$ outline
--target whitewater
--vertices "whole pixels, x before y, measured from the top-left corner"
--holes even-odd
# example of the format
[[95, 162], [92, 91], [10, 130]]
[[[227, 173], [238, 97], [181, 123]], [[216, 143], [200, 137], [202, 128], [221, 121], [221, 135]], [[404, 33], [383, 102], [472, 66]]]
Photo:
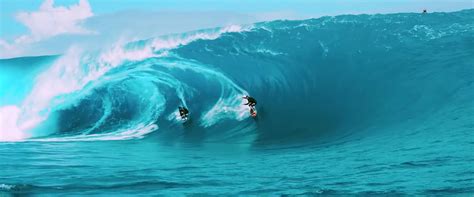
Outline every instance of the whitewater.
[[[422, 14], [410, 13], [366, 15], [345, 15], [303, 20], [281, 20], [200, 30], [130, 42], [119, 42], [94, 51], [72, 46], [61, 55], [0, 59], [0, 195], [192, 195], [429, 195], [473, 195], [474, 188], [474, 9], [454, 12]], [[258, 118], [251, 118], [242, 98], [246, 94], [258, 99]], [[178, 106], [186, 106], [190, 112], [190, 121], [183, 125], [177, 110]]]

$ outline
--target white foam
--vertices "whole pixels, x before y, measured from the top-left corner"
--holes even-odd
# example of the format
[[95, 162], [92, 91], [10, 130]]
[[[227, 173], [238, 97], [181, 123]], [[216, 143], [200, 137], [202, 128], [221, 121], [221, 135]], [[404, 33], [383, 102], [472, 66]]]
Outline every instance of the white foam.
[[205, 128], [213, 125], [223, 119], [231, 119], [242, 120], [249, 117], [249, 111], [248, 107], [244, 105], [244, 102], [242, 98], [245, 95], [236, 95], [236, 96], [225, 98], [221, 97], [212, 107], [211, 109], [207, 111], [202, 118], [202, 124]]
[[17, 125], [17, 121], [20, 115], [20, 109], [16, 106], [5, 106], [0, 108], [0, 141], [18, 141], [26, 138], [29, 137], [26, 133], [20, 132], [23, 130]]
[[113, 66], [119, 65], [125, 61], [138, 61], [153, 57], [160, 57], [169, 55], [167, 50], [176, 48], [180, 46], [185, 45], [197, 40], [212, 40], [216, 39], [225, 33], [240, 32], [244, 31], [248, 31], [253, 27], [249, 26], [243, 27], [239, 25], [232, 25], [214, 30], [198, 31], [182, 34], [156, 38], [148, 42], [145, 46], [128, 49], [124, 46], [127, 44], [123, 41], [117, 42], [111, 49], [104, 53], [102, 53], [99, 59], [102, 64], [109, 64]]
[[15, 187], [14, 185], [0, 184], [0, 189], [10, 190], [11, 189]]
[[140, 139], [144, 137], [148, 134], [158, 129], [158, 125], [154, 124], [143, 126], [145, 125], [138, 125], [137, 128], [131, 129], [119, 130], [115, 132], [109, 133], [98, 134], [82, 135], [67, 137], [50, 138], [38, 139], [33, 139], [29, 141], [41, 141], [54, 142], [77, 141], [104, 141], [115, 140], [115, 141], [119, 140]]
[[153, 52], [152, 48], [148, 47], [137, 49], [129, 50], [125, 49], [122, 43], [118, 42], [109, 50], [101, 54], [99, 60], [101, 64], [116, 66], [124, 62], [125, 61], [137, 61], [144, 60], [144, 59], [156, 56]]
[[283, 55], [283, 53], [274, 51], [272, 50], [260, 48], [255, 51], [255, 52], [264, 54], [268, 54], [274, 56], [275, 56]]

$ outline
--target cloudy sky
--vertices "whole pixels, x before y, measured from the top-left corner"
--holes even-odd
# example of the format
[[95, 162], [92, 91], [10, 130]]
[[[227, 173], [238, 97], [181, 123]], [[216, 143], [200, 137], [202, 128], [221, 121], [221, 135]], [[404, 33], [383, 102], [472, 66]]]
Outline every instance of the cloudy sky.
[[158, 1], [150, 0], [27, 0], [0, 0], [0, 58], [7, 58], [25, 56], [59, 54], [72, 45], [79, 45], [84, 47], [93, 48], [112, 43], [118, 40], [134, 40], [147, 38], [170, 33], [176, 33], [204, 28], [237, 24], [246, 24], [261, 21], [280, 19], [301, 19], [341, 14], [416, 12], [426, 9], [431, 12], [448, 11], [453, 11], [473, 8], [473, 0], [330, 0], [262, 0], [258, 1], [250, 0], [229, 0], [225, 1], [213, 0], [162, 0]]

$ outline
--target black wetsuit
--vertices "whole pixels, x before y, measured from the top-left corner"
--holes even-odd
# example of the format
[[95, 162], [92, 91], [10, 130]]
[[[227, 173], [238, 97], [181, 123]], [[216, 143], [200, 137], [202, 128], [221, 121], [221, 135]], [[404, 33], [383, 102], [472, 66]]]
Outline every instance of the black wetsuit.
[[246, 98], [248, 102], [244, 105], [250, 105], [248, 106], [254, 107], [257, 103], [256, 99], [253, 99], [255, 98], [248, 96], [250, 97], [246, 97]]
[[183, 107], [179, 107], [180, 116], [183, 118], [187, 118], [189, 112], [187, 108]]

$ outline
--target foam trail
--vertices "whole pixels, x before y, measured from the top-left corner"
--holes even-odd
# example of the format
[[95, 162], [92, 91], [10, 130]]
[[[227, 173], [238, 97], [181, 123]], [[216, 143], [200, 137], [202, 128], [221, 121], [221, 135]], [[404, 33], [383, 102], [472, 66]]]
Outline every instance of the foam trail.
[[[178, 59], [178, 61], [171, 61], [173, 62], [156, 60], [153, 62], [166, 68], [173, 69], [189, 70], [204, 76], [210, 80], [217, 80], [221, 85], [221, 94], [219, 98], [213, 106], [206, 112], [202, 115], [201, 119], [201, 125], [207, 127], [211, 126], [223, 119], [230, 119], [243, 120], [243, 118], [248, 117], [248, 108], [242, 105], [242, 97], [249, 94], [244, 90], [227, 77], [221, 73], [214, 70], [205, 65], [190, 61], [185, 61], [182, 59]], [[243, 115], [247, 113], [247, 116]], [[171, 114], [169, 117], [173, 117]]]
[[158, 129], [158, 125], [152, 124], [150, 125], [138, 125], [137, 128], [128, 130], [119, 130], [115, 132], [111, 133], [101, 134], [97, 134], [81, 135], [69, 137], [48, 138], [31, 139], [27, 141], [39, 141], [54, 142], [77, 141], [98, 141], [121, 140], [140, 139], [148, 134]]

